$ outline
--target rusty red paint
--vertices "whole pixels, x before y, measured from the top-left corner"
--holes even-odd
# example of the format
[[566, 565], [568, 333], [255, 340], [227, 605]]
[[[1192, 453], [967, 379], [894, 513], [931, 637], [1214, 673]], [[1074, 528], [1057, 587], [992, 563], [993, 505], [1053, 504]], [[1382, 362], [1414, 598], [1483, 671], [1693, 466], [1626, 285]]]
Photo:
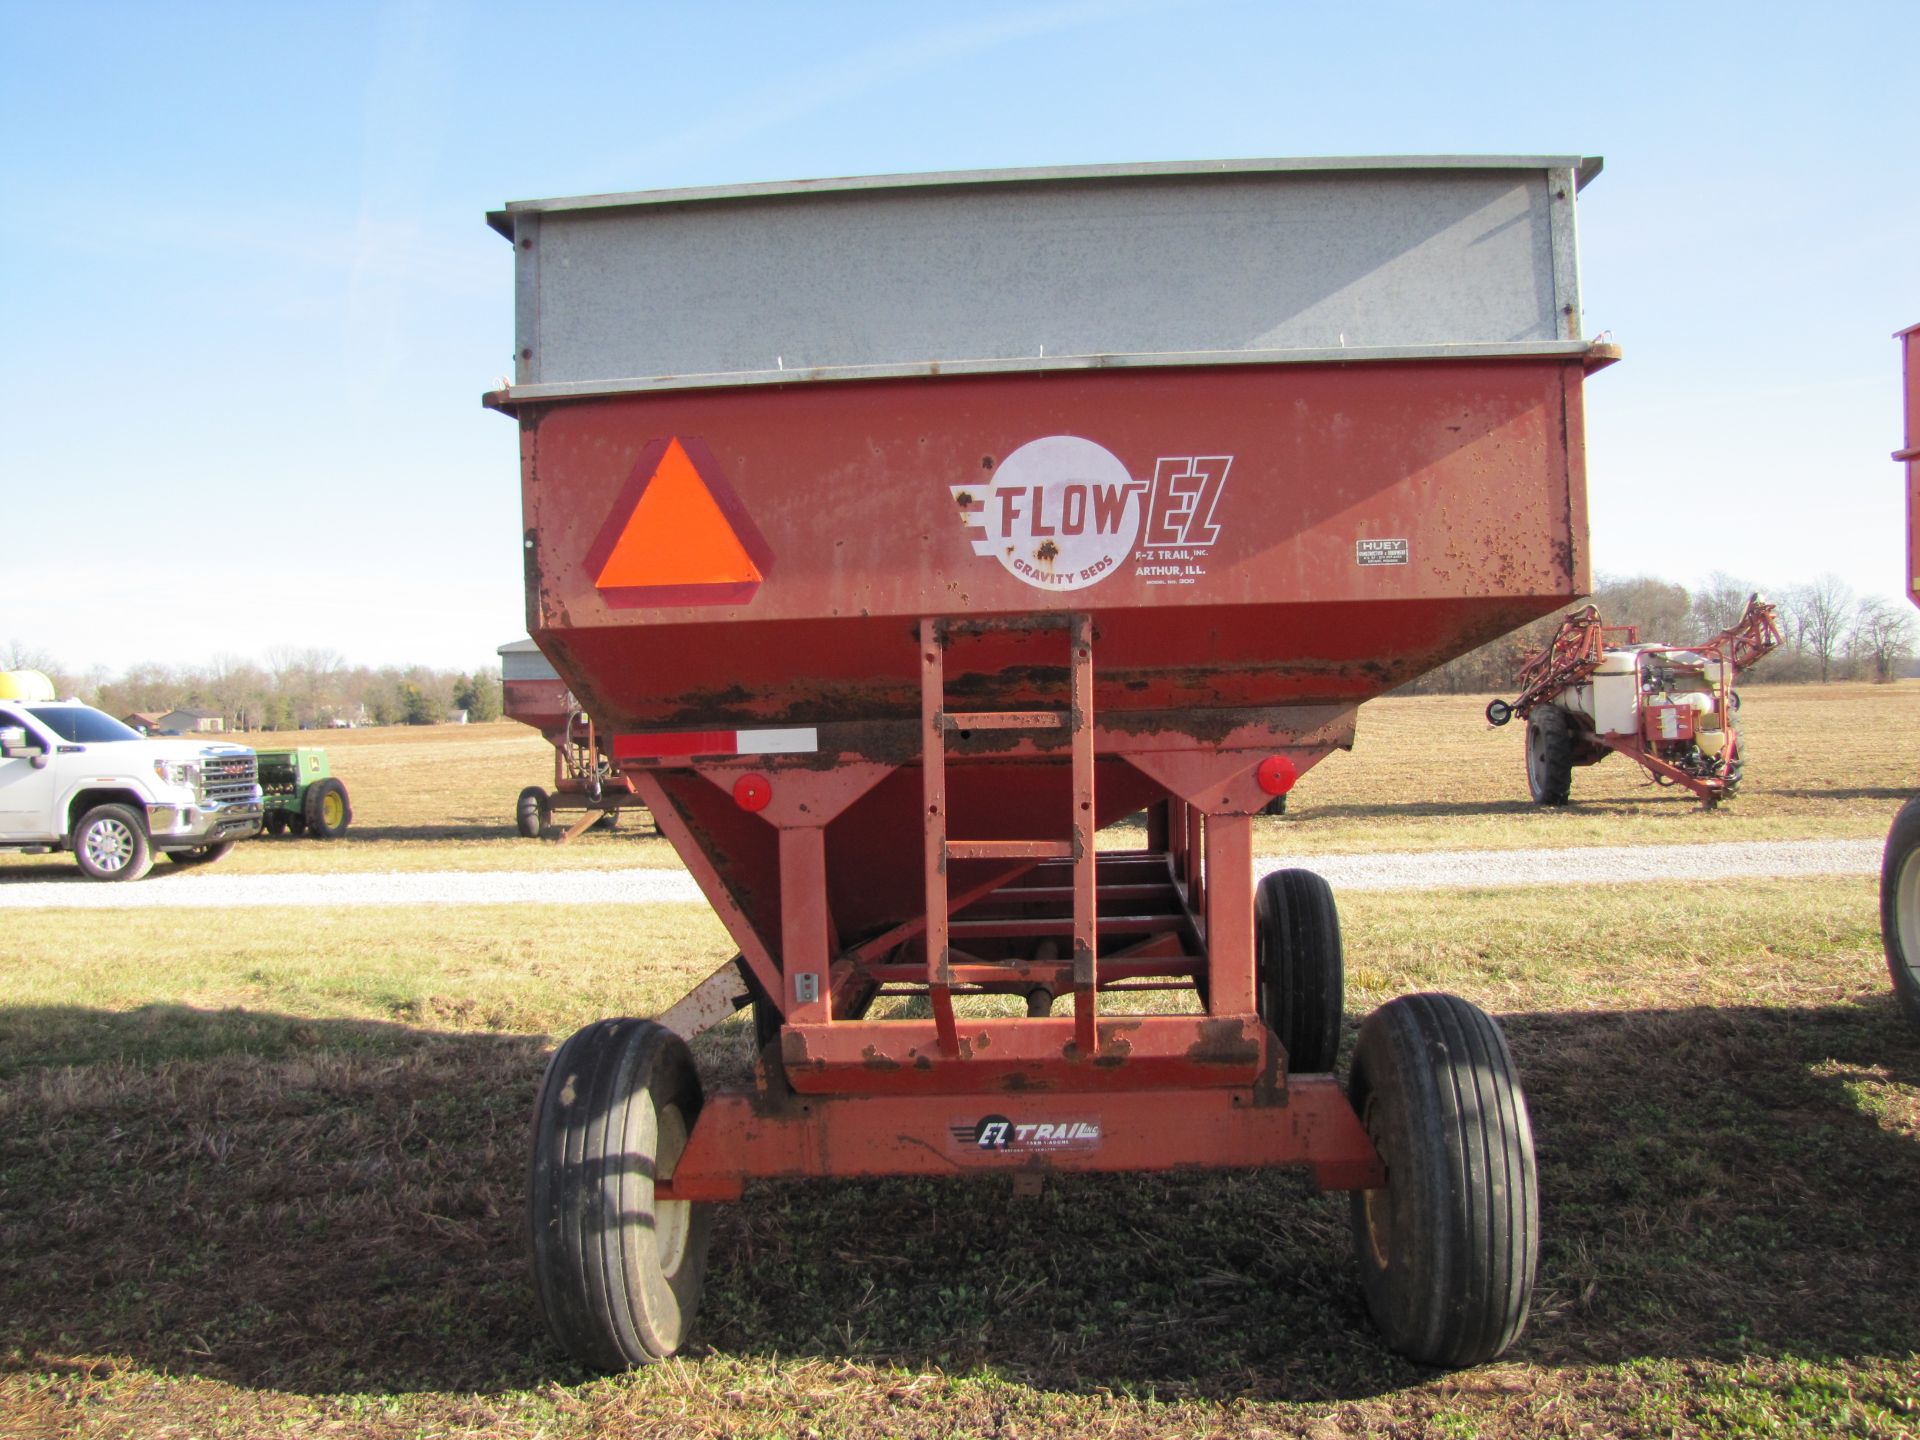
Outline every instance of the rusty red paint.
[[[587, 708], [621, 733], [813, 727], [817, 753], [724, 759], [633, 753], [621, 770], [650, 802], [784, 1023], [757, 1092], [710, 1095], [670, 1193], [720, 1199], [749, 1176], [957, 1173], [1009, 1163], [1003, 1153], [948, 1155], [939, 1139], [969, 1114], [1038, 1127], [1104, 1116], [1097, 1152], [1076, 1129], [1037, 1163], [1069, 1170], [1303, 1163], [1326, 1184], [1379, 1184], [1379, 1161], [1331, 1078], [1294, 1075], [1254, 1007], [1252, 812], [1332, 750], [1350, 744], [1357, 704], [1578, 594], [1587, 575], [1579, 359], [1123, 371], [873, 382], [620, 395], [521, 410], [533, 634]], [[619, 607], [593, 588], [592, 544], [655, 443], [699, 435], [706, 458], [781, 557], [753, 597], [733, 605]], [[1070, 534], [1094, 503], [1048, 505], [1020, 568], [981, 548], [981, 517], [1006, 470], [981, 461], [1054, 435], [1089, 436], [1145, 487], [1176, 475], [1206, 492], [1204, 524], [1141, 514], [1141, 550], [1074, 571]], [[1116, 987], [1200, 986], [1206, 1014], [1110, 1014]], [[1145, 852], [1096, 854], [1095, 830], [1143, 808], [1149, 817]], [[1041, 991], [1027, 1016], [976, 1019], [956, 995]], [[931, 1019], [862, 1016], [878, 986], [926, 995]], [[1357, 540], [1403, 541], [1404, 563], [1359, 564]], [[737, 803], [756, 776], [771, 793], [759, 811]]]
[[[739, 1093], [710, 1097], [669, 1182], [658, 1187], [657, 1198], [724, 1201], [739, 1198], [745, 1180], [894, 1175], [962, 1176], [1031, 1172], [1165, 1171], [1195, 1167], [1302, 1166], [1325, 1191], [1376, 1188], [1386, 1184], [1385, 1170], [1337, 1083], [1326, 1077], [1290, 1080], [1283, 1096], [1265, 1096], [1253, 1089], [1150, 1089], [1103, 1095], [1008, 1091], [974, 1094], [816, 1098], [776, 1108]], [[1020, 1128], [1041, 1126], [1066, 1127], [1069, 1136], [1059, 1144], [1019, 1144]], [[981, 1121], [1002, 1120], [1010, 1127], [1004, 1137], [981, 1132]], [[1094, 1127], [1096, 1136], [1074, 1131], [1075, 1126]]]
[[1906, 474], [1908, 530], [1908, 592], [1911, 599], [1920, 604], [1920, 326], [1913, 326], [1899, 333], [1903, 351], [1905, 435], [1903, 448], [1896, 452], [1894, 458], [1905, 462]]

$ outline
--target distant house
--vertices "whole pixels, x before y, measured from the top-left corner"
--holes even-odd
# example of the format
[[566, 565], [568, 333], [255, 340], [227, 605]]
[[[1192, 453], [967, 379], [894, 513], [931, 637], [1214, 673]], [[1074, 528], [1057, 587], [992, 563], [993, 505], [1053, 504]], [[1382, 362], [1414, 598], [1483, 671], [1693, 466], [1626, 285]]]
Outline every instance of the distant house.
[[164, 734], [213, 733], [225, 731], [225, 721], [222, 715], [194, 709], [183, 708], [170, 711], [157, 717], [148, 728]]
[[145, 732], [157, 731], [160, 727], [163, 717], [162, 712], [132, 712], [120, 717], [122, 722], [132, 728]]

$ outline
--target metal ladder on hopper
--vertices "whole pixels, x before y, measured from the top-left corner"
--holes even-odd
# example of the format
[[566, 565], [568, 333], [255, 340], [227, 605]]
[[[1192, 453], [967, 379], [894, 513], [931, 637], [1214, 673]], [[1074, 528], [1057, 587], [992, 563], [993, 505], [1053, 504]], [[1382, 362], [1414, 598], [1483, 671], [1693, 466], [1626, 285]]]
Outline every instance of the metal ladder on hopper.
[[[1072, 861], [1072, 970], [1074, 985], [1074, 1044], [1083, 1059], [1098, 1052], [1097, 997], [1096, 874], [1091, 619], [1084, 613], [1038, 615], [1019, 619], [925, 619], [921, 621], [927, 980], [941, 1054], [956, 1058], [959, 1051], [952, 992], [956, 980], [950, 941], [948, 866], [951, 860]], [[1066, 729], [1071, 747], [1072, 813], [1066, 841], [954, 839], [948, 835], [946, 762], [949, 740], [957, 731], [1044, 731]], [[1066, 710], [950, 712], [946, 705], [945, 661], [948, 645], [953, 639], [1049, 630], [1065, 631], [1069, 649], [1069, 696]]]

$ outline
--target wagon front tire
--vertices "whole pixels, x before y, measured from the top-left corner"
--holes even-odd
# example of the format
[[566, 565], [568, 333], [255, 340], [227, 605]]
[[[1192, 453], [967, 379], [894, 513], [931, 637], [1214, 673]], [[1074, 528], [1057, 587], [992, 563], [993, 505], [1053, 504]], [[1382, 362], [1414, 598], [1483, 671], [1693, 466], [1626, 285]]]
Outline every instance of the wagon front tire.
[[539, 786], [528, 786], [521, 791], [516, 802], [516, 826], [518, 834], [524, 838], [540, 838], [551, 818], [550, 800], [545, 791]]
[[1898, 813], [1886, 839], [1880, 885], [1881, 925], [1885, 953], [1895, 995], [1909, 1023], [1920, 1027], [1920, 797], [1908, 801]]
[[1571, 723], [1565, 711], [1556, 706], [1542, 704], [1528, 714], [1525, 745], [1527, 775], [1532, 799], [1541, 806], [1563, 806], [1569, 802], [1573, 766], [1574, 740]]
[[562, 1045], [549, 1065], [536, 1100], [529, 1188], [532, 1270], [538, 1306], [555, 1340], [580, 1363], [609, 1372], [666, 1359], [681, 1348], [701, 1298], [713, 1217], [712, 1205], [655, 1199], [655, 1179], [670, 1179], [700, 1112], [702, 1091], [690, 1053], [681, 1038], [650, 1020], [614, 1019], [587, 1026]]
[[1337, 910], [1331, 886], [1321, 875], [1305, 869], [1284, 869], [1265, 876], [1258, 883], [1255, 898], [1256, 1002], [1258, 1013], [1285, 1046], [1289, 1073], [1317, 1073], [1332, 1070], [1339, 1049], [1344, 999], [1343, 952]]
[[1489, 1016], [1464, 1000], [1442, 993], [1397, 998], [1368, 1017], [1362, 1027], [1350, 1078], [1349, 1095], [1387, 1170], [1384, 1189], [1355, 1192], [1352, 1201], [1354, 1244], [1369, 1310], [1390, 1347], [1416, 1362], [1449, 1367], [1474, 1366], [1502, 1354], [1521, 1332], [1528, 1315], [1538, 1252], [1538, 1207], [1535, 1155], [1526, 1106], [1503, 1035]]

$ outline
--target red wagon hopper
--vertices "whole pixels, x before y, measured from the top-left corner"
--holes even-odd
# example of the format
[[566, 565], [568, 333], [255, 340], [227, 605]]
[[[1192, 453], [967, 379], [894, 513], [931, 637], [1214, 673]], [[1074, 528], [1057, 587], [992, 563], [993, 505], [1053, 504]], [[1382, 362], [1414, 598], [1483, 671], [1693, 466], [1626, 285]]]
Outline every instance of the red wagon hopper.
[[[554, 1335], [582, 1361], [611, 1368], [672, 1354], [698, 1306], [713, 1207], [756, 1178], [997, 1175], [1287, 1165], [1352, 1194], [1356, 1252], [1371, 1312], [1394, 1347], [1429, 1363], [1472, 1364], [1502, 1352], [1525, 1323], [1537, 1244], [1533, 1155], [1524, 1102], [1499, 1028], [1455, 996], [1402, 996], [1366, 1018], [1346, 1085], [1331, 1075], [1342, 1028], [1342, 952], [1333, 895], [1310, 871], [1254, 877], [1251, 816], [1352, 735], [1359, 704], [1588, 590], [1581, 384], [1613, 352], [1581, 340], [1573, 206], [1597, 160], [1509, 157], [1225, 162], [875, 178], [523, 202], [489, 217], [517, 253], [516, 381], [487, 399], [520, 425], [529, 627], [725, 923], [741, 954], [657, 1020], [607, 1019], [565, 1041], [537, 1097], [530, 1202], [536, 1292]], [[705, 1092], [684, 1040], [750, 1002], [760, 1051], [753, 1088]], [[1143, 812], [1132, 849], [1100, 848], [1096, 831]]]

